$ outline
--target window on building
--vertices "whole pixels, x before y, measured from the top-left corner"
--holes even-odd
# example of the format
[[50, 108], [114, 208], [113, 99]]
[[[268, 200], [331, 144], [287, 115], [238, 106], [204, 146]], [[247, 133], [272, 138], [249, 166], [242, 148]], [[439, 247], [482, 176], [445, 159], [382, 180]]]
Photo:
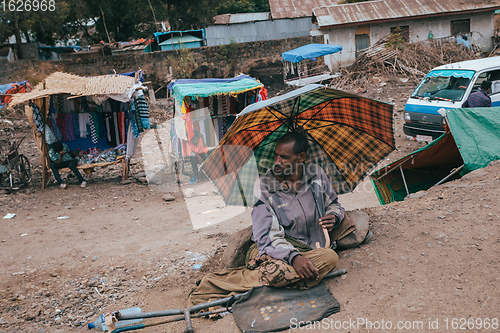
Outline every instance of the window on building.
[[451, 34], [454, 36], [461, 34], [465, 34], [470, 33], [470, 19], [464, 19], [462, 20], [455, 20], [451, 21]]
[[396, 27], [391, 27], [390, 30], [391, 34], [398, 34], [403, 38], [405, 42], [409, 42], [409, 26], [398, 26]]

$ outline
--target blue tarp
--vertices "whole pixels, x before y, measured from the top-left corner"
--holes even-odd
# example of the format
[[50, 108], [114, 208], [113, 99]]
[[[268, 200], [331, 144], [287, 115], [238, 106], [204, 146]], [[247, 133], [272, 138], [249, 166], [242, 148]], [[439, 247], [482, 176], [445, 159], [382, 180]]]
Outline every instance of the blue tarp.
[[[29, 83], [26, 81], [22, 81], [20, 82], [15, 82], [7, 84], [0, 84], [0, 95], [4, 94], [11, 89], [16, 87], [17, 86], [25, 85], [25, 86]], [[4, 100], [4, 96], [0, 96], [0, 110], [5, 105]]]
[[[135, 78], [136, 71], [132, 71], [134, 72], [121, 73], [117, 75], [121, 75]], [[144, 81], [143, 72], [141, 71], [139, 75], [139, 80], [142, 84]]]
[[295, 63], [301, 62], [302, 60], [307, 59], [314, 60], [318, 57], [342, 51], [342, 46], [338, 45], [318, 44], [310, 44], [295, 49], [293, 50], [282, 53], [283, 60]]

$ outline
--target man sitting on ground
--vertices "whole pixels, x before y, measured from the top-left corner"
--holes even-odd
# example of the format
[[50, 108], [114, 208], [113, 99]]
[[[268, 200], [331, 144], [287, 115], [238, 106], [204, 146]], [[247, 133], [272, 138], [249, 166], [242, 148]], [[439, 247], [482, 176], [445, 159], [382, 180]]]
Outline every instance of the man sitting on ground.
[[60, 142], [54, 142], [51, 149], [49, 151], [49, 155], [51, 159], [50, 167], [55, 178], [58, 183], [63, 190], [67, 187], [66, 183], [62, 181], [59, 171], [59, 169], [68, 167], [75, 175], [80, 183], [81, 187], [86, 187], [87, 183], [77, 168], [77, 160], [72, 156], [76, 155], [71, 151], [69, 149], [67, 145]]
[[[279, 138], [275, 149], [274, 166], [261, 177], [253, 192], [258, 200], [252, 212], [253, 236], [256, 243], [250, 249], [257, 262], [261, 262], [259, 278], [261, 284], [276, 287], [295, 284], [299, 289], [308, 288], [318, 284], [323, 277], [337, 265], [338, 256], [331, 247], [353, 247], [370, 238], [372, 234], [368, 229], [367, 221], [361, 222], [347, 217], [330, 182], [322, 168], [314, 164], [305, 164], [307, 156], [308, 142], [305, 136], [296, 132], [290, 132]], [[326, 238], [323, 229], [327, 231], [332, 244], [325, 249]]]
[[[318, 285], [323, 277], [336, 266], [338, 259], [333, 247], [343, 248], [354, 247], [371, 238], [373, 234], [369, 231], [368, 219], [353, 220], [346, 215], [324, 171], [316, 164], [305, 164], [308, 146], [307, 138], [301, 134], [294, 132], [286, 134], [279, 139], [275, 148], [274, 166], [256, 181], [254, 188], [256, 203], [252, 211], [252, 227], [254, 244], [250, 246], [246, 254], [246, 266], [227, 269], [223, 271], [205, 276], [189, 296], [189, 304], [199, 304], [212, 299], [225, 297], [232, 292], [240, 293], [258, 286], [285, 287], [300, 289], [306, 289]], [[327, 231], [332, 242], [330, 247], [326, 247], [326, 238], [323, 229]]]

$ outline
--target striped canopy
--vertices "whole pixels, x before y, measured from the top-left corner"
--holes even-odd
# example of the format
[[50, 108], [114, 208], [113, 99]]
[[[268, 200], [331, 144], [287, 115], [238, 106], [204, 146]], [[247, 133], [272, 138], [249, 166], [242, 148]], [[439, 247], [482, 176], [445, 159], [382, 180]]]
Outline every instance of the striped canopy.
[[253, 185], [258, 176], [263, 174], [273, 165], [275, 144], [278, 139], [287, 132], [297, 130], [301, 131], [308, 137], [309, 145], [306, 163], [316, 163], [324, 169], [337, 193], [341, 194], [352, 191], [356, 186], [375, 165], [395, 148], [393, 132], [393, 105], [318, 85], [309, 85], [284, 95], [253, 104], [243, 110], [220, 142], [218, 147], [210, 155], [202, 166], [203, 172], [214, 182], [227, 204], [253, 206]]

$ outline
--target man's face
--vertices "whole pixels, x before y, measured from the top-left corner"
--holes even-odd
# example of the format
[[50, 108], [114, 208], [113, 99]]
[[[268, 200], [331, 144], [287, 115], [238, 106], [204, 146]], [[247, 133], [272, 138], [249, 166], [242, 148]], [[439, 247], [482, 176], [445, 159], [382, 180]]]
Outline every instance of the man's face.
[[278, 143], [275, 148], [274, 164], [273, 169], [273, 173], [278, 176], [283, 177], [289, 176], [296, 171], [299, 165], [305, 161], [306, 154], [303, 152], [296, 155], [293, 150], [294, 142], [290, 142], [288, 143]]

